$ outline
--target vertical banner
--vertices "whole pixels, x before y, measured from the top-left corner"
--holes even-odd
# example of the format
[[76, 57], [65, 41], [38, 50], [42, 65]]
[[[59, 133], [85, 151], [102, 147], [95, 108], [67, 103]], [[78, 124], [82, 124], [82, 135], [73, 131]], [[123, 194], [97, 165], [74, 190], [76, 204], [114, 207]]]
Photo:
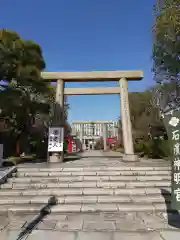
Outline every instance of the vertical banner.
[[165, 126], [167, 131], [169, 144], [170, 144], [170, 148], [172, 156], [172, 169], [171, 188], [171, 200], [172, 208], [178, 210], [180, 210], [180, 111], [178, 108], [177, 110], [173, 110], [165, 114], [164, 114], [163, 118]]
[[50, 127], [49, 129], [48, 146], [48, 152], [62, 152], [63, 150], [64, 136], [63, 138], [64, 134], [63, 135], [64, 128], [56, 127]]

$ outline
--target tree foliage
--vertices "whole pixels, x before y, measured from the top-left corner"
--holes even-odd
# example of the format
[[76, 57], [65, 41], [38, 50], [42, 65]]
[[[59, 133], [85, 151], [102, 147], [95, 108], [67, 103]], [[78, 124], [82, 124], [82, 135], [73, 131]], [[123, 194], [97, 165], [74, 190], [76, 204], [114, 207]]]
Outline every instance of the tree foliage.
[[[15, 32], [3, 29], [0, 32], [0, 80], [4, 80], [0, 82], [1, 89], [0, 90], [0, 102], [1, 116], [9, 118], [10, 131], [14, 132], [19, 138], [23, 138], [27, 141], [30, 134], [35, 130], [32, 129], [36, 128], [36, 130], [41, 131], [41, 135], [45, 134], [45, 130], [50, 125], [53, 115], [55, 91], [54, 87], [47, 82], [43, 81], [41, 74], [45, 67], [45, 64], [40, 46], [36, 43], [28, 40], [24, 40]], [[65, 116], [67, 121], [67, 114], [68, 106], [67, 101], [65, 101]], [[66, 122], [66, 127], [69, 128], [69, 126]]]
[[27, 40], [23, 40], [17, 33], [3, 29], [0, 32], [0, 79], [5, 81], [7, 83], [2, 86], [2, 90], [0, 93], [0, 107], [2, 110], [3, 114], [10, 118], [12, 123], [22, 127], [23, 130], [29, 122], [34, 117], [37, 112], [48, 113], [49, 111], [49, 104], [46, 100], [52, 100], [53, 96], [53, 92], [52, 88], [48, 86], [47, 82], [42, 81], [41, 75], [41, 71], [45, 68], [45, 62], [44, 62], [41, 49], [39, 45], [31, 41]]
[[161, 124], [159, 113], [157, 108], [153, 106], [152, 102], [153, 96], [151, 89], [143, 92], [133, 92], [129, 93], [130, 113], [132, 125], [133, 132], [135, 136], [142, 136], [146, 138], [148, 137], [148, 131], [149, 125], [157, 125]]
[[32, 41], [24, 40], [15, 32], [10, 31], [3, 29], [0, 32], [0, 77], [1, 80], [5, 80], [9, 82], [13, 81], [13, 80], [17, 82], [17, 84], [26, 87], [32, 87], [34, 91], [43, 91], [41, 90], [47, 83], [42, 82], [41, 75], [41, 71], [43, 71], [45, 67], [45, 63], [43, 58], [41, 49], [39, 45]]
[[153, 91], [155, 89], [150, 89], [143, 92], [135, 92], [129, 93], [130, 109], [131, 118], [133, 135], [135, 152], [142, 156], [146, 155], [150, 157], [163, 157], [168, 156], [166, 136], [166, 131], [159, 113], [159, 109], [153, 103], [154, 96]]
[[180, 93], [179, 89], [180, 85], [180, 0], [158, 0], [154, 6], [154, 11], [155, 23], [153, 27], [153, 60], [154, 64], [153, 69], [155, 75], [155, 79], [158, 84], [162, 84], [160, 86], [156, 86], [156, 97], [159, 105], [162, 109], [166, 108], [168, 104], [171, 107], [175, 107], [180, 105]]

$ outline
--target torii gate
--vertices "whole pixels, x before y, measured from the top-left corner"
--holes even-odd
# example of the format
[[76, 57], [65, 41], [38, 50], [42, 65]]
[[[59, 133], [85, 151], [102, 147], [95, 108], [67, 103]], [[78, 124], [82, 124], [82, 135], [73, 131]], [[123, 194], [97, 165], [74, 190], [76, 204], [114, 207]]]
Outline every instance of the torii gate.
[[[64, 111], [64, 95], [86, 95], [109, 94], [120, 94], [120, 113], [122, 124], [123, 136], [124, 150], [125, 154], [123, 158], [124, 161], [137, 161], [137, 157], [134, 154], [132, 134], [132, 130], [130, 116], [129, 108], [128, 91], [128, 81], [142, 80], [143, 76], [143, 71], [94, 71], [90, 72], [42, 72], [42, 78], [46, 81], [53, 82], [57, 82], [56, 89], [56, 106], [55, 110], [57, 115], [59, 115], [57, 111], [61, 111], [59, 122], [59, 126], [64, 127], [63, 109]], [[65, 88], [65, 82], [90, 82], [90, 81], [94, 82], [95, 81], [118, 81], [120, 85], [119, 87], [109, 87], [87, 88]], [[64, 157], [63, 153], [59, 154], [55, 153], [50, 156], [49, 162], [62, 162]]]

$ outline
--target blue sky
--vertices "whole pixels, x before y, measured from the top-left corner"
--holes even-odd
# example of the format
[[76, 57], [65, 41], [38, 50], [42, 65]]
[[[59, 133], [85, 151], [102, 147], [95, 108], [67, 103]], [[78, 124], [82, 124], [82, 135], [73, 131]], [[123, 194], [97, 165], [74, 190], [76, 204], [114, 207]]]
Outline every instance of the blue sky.
[[[151, 28], [153, 23], [152, 8], [155, 0], [138, 0], [136, 1], [112, 0], [33, 0], [29, 1], [15, 0], [1, 0], [1, 10], [0, 27], [7, 28], [16, 31], [25, 39], [33, 40], [41, 45], [46, 63], [46, 71], [77, 71], [108, 70], [143, 70], [145, 78], [141, 81], [129, 82], [129, 91], [142, 91], [153, 84], [153, 79], [151, 71], [152, 63], [151, 59], [152, 49], [152, 41]], [[117, 119], [120, 115], [120, 99], [118, 95], [100, 95], [96, 96], [75, 96], [67, 97], [70, 105], [69, 121], [76, 120], [108, 120]], [[67, 87], [110, 86], [115, 86], [118, 84], [109, 82], [103, 83], [80, 83], [68, 84]]]

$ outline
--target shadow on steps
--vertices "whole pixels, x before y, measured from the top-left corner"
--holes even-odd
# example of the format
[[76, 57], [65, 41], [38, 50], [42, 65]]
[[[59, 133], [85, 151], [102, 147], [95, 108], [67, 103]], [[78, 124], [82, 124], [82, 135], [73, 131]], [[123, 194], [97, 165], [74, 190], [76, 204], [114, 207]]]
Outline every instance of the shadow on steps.
[[[5, 160], [2, 165], [4, 167], [9, 167], [14, 166], [20, 164], [39, 163], [46, 163], [47, 161], [47, 159], [43, 158], [31, 158], [27, 159], [29, 158], [23, 159], [25, 158], [19, 158], [18, 161], [15, 161]], [[67, 153], [69, 154], [64, 155], [64, 162], [74, 161], [78, 160], [82, 158], [79, 154], [71, 153]]]

